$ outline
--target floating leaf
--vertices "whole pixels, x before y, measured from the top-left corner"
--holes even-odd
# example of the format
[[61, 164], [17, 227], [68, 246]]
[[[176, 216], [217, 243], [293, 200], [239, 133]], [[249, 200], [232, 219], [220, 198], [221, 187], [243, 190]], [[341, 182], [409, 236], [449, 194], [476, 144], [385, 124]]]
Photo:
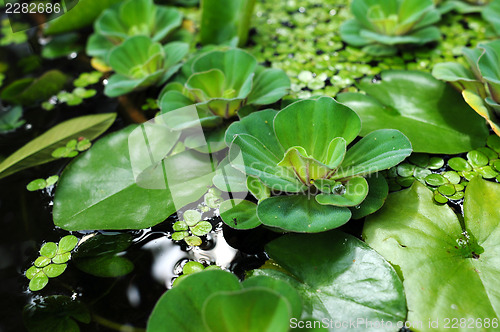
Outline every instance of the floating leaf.
[[427, 73], [412, 71], [393, 71], [382, 72], [382, 78], [380, 82], [372, 83], [369, 77], [362, 80], [357, 86], [368, 94], [354, 93], [343, 93], [336, 97], [341, 102], [355, 110], [361, 118], [362, 122], [362, 137], [375, 129], [388, 128], [398, 129], [410, 139], [414, 152], [443, 153], [454, 154], [468, 151], [484, 144], [487, 134], [487, 129], [482, 118], [470, 109], [454, 89], [443, 82], [437, 80]]
[[94, 139], [111, 126], [116, 116], [113, 112], [105, 114], [93, 115], [84, 116], [68, 120], [55, 126], [43, 134], [29, 142], [0, 163], [0, 178], [10, 175], [23, 169], [48, 162], [53, 160], [52, 153], [56, 148], [64, 146], [72, 139], [84, 136], [90, 139]]
[[[261, 269], [253, 271], [253, 275], [265, 275], [285, 281], [298, 290], [304, 302], [305, 316], [336, 321], [355, 321], [360, 318], [370, 321], [389, 321], [393, 324], [406, 318], [406, 304], [402, 284], [393, 268], [378, 254], [361, 241], [349, 235], [334, 231], [329, 233], [303, 235], [299, 234], [286, 235], [271, 242], [266, 246], [266, 251], [288, 274], [272, 269]], [[378, 328], [370, 327], [374, 331], [391, 331], [386, 326]], [[366, 331], [365, 326], [358, 326], [350, 329], [354, 331]], [[330, 254], [335, 251], [335, 255]]]
[[[169, 190], [145, 189], [139, 186], [134, 178], [132, 167], [130, 160], [128, 139], [130, 134], [136, 127], [131, 126], [109, 135], [95, 143], [92, 148], [77, 158], [65, 168], [61, 176], [55, 195], [53, 215], [55, 225], [67, 230], [120, 229], [140, 229], [149, 227], [165, 220], [168, 216], [176, 211]], [[137, 199], [137, 197], [147, 197], [147, 199]], [[96, 191], [96, 186], [101, 189]]]
[[[484, 318], [499, 319], [498, 308], [500, 304], [500, 297], [497, 292], [499, 268], [498, 259], [499, 255], [498, 251], [500, 211], [500, 185], [476, 178], [472, 180], [467, 187], [464, 204], [464, 220], [462, 224], [453, 211], [447, 205], [437, 206], [432, 201], [432, 192], [419, 183], [415, 183], [411, 189], [391, 194], [383, 208], [377, 213], [368, 218], [363, 231], [366, 242], [397, 267], [403, 277], [408, 306], [408, 321], [437, 321], [437, 326], [444, 326], [447, 320], [476, 319], [478, 313]], [[467, 331], [467, 326], [457, 326], [458, 331]], [[440, 294], [441, 301], [435, 301], [436, 294]]]

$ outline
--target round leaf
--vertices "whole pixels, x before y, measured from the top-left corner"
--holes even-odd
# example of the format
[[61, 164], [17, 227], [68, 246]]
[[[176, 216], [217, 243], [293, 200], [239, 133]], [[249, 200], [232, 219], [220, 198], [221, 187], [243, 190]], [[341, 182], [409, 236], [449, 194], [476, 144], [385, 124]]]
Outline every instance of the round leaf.
[[[409, 312], [407, 321], [437, 321], [438, 326], [443, 326], [447, 320], [460, 319], [477, 319], [479, 314], [482, 318], [499, 319], [500, 297], [497, 291], [499, 270], [498, 257], [500, 257], [498, 244], [500, 233], [498, 225], [500, 221], [500, 184], [485, 181], [476, 177], [468, 184], [465, 195], [463, 228], [455, 213], [446, 205], [438, 206], [432, 202], [432, 192], [416, 181], [411, 189], [389, 195], [387, 202], [381, 210], [368, 218], [363, 231], [367, 243], [389, 260], [393, 265], [398, 266], [403, 277]], [[457, 331], [467, 331], [467, 326], [458, 326]], [[436, 293], [440, 299], [436, 302]]]

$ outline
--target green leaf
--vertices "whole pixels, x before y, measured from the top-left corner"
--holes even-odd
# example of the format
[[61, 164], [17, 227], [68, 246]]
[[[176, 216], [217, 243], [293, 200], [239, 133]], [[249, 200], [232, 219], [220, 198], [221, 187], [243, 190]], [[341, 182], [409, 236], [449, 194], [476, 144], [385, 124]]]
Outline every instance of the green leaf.
[[244, 230], [247, 229], [251, 229], [260, 226], [261, 222], [257, 216], [257, 206], [255, 203], [245, 200], [241, 200], [227, 200], [221, 203], [220, 208], [220, 216], [225, 224], [226, 224], [232, 228]]
[[271, 109], [265, 110], [253, 113], [245, 117], [239, 121], [233, 122], [228, 128], [226, 132], [225, 140], [228, 146], [230, 145], [237, 135], [246, 134], [250, 135], [256, 138], [273, 154], [277, 157], [282, 157], [285, 151], [280, 144], [274, 132], [273, 122], [275, 117], [278, 112]]
[[[51, 263], [51, 259], [44, 256], [41, 256], [37, 258], [34, 263], [34, 267], [38, 268], [42, 268], [46, 266]], [[27, 276], [30, 280], [32, 278], [28, 277], [28, 273], [27, 272]], [[32, 276], [32, 272], [30, 270], [30, 272]]]
[[133, 270], [134, 266], [132, 262], [125, 257], [116, 255], [129, 248], [133, 237], [127, 233], [110, 235], [97, 234], [87, 239], [79, 245], [76, 251], [73, 255], [72, 261], [77, 268], [89, 274], [100, 277], [118, 277], [127, 274]]
[[398, 71], [387, 71], [382, 73], [382, 81], [371, 84], [371, 78], [365, 78], [359, 84], [359, 88], [367, 93], [367, 95], [356, 93], [344, 93], [337, 96], [338, 100], [355, 110], [362, 119], [362, 127], [361, 136], [365, 136], [372, 131], [383, 128], [389, 128], [398, 129], [411, 140], [414, 152], [443, 153], [453, 154], [464, 152], [483, 145], [487, 135], [487, 130], [482, 119], [471, 111], [453, 88], [433, 78], [430, 74], [418, 72]]
[[[335, 231], [321, 234], [292, 234], [281, 237], [269, 243], [266, 247], [266, 251], [272, 259], [278, 263], [288, 274], [270, 269], [261, 269], [252, 271], [254, 275], [267, 275], [285, 281], [294, 287], [301, 295], [304, 302], [304, 317], [314, 317], [319, 320], [326, 319], [336, 321], [355, 321], [360, 318], [370, 321], [391, 321], [394, 327], [397, 321], [405, 321], [406, 313], [406, 306], [402, 283], [393, 268], [378, 254], [364, 243], [350, 235]], [[366, 326], [358, 326], [350, 329], [356, 331], [366, 331]], [[369, 328], [374, 331], [394, 330], [383, 328]]]
[[66, 264], [51, 264], [43, 268], [43, 272], [50, 278], [54, 278], [62, 274], [65, 270], [67, 266]]
[[[82, 154], [66, 167], [62, 174], [55, 194], [53, 215], [55, 225], [67, 230], [120, 229], [139, 229], [146, 228], [161, 222], [176, 211], [169, 190], [163, 190], [145, 189], [139, 186], [135, 180], [129, 154], [129, 148], [128, 139], [135, 126], [129, 126], [98, 141], [89, 150]], [[143, 197], [138, 201], [137, 197]]]
[[370, 133], [363, 138], [348, 150], [342, 163], [338, 171], [332, 177], [332, 179], [340, 179], [357, 175], [365, 175], [374, 173], [394, 166], [398, 164], [411, 154], [412, 150], [412, 146], [407, 137], [398, 130], [388, 129], [381, 129]]
[[134, 268], [134, 264], [128, 259], [124, 257], [120, 256], [108, 255], [103, 256], [99, 256], [95, 258], [91, 259], [85, 259], [79, 260], [75, 263], [78, 268], [79, 269], [89, 274], [99, 277], [112, 277], [110, 278], [119, 277], [125, 275], [131, 272]]
[[188, 226], [193, 226], [197, 224], [197, 223], [201, 221], [202, 214], [198, 211], [194, 210], [186, 210], [183, 215], [184, 220]]
[[212, 232], [212, 226], [210, 222], [206, 221], [202, 221], [190, 228], [191, 231], [193, 235], [200, 236], [202, 236], [207, 235], [211, 230]]
[[26, 187], [27, 190], [30, 191], [35, 191], [40, 190], [46, 188], [47, 184], [46, 180], [39, 178], [41, 179], [36, 179], [30, 182]]
[[34, 303], [26, 305], [23, 310], [23, 320], [29, 332], [44, 332], [48, 331], [59, 332], [79, 332], [80, 330], [75, 320], [85, 323], [89, 323], [91, 318], [88, 308], [80, 301], [71, 299], [70, 297], [58, 295], [35, 299]]
[[46, 72], [37, 79], [22, 79], [14, 82], [3, 89], [0, 96], [3, 100], [23, 105], [31, 105], [48, 99], [59, 92], [63, 88], [67, 78], [60, 70], [51, 70]]
[[303, 302], [301, 297], [298, 293], [293, 287], [293, 286], [279, 279], [270, 278], [263, 276], [253, 276], [244, 280], [242, 284], [243, 288], [260, 288], [264, 287], [267, 289], [272, 290], [285, 297], [290, 305], [291, 309], [292, 317], [301, 317]]
[[184, 239], [187, 245], [192, 246], [200, 246], [202, 243], [202, 241], [200, 237], [196, 236], [185, 236]]
[[241, 288], [238, 278], [234, 275], [224, 271], [213, 270], [192, 274], [187, 276], [175, 287], [164, 293], [156, 304], [150, 316], [147, 326], [147, 332], [178, 331], [197, 332], [206, 330], [203, 320], [202, 310], [205, 301], [214, 293], [226, 291], [237, 291]]
[[284, 157], [277, 165], [291, 170], [303, 184], [308, 186], [314, 182], [314, 180], [319, 179], [326, 178], [331, 171], [327, 166], [319, 162], [315, 159], [309, 156], [304, 148], [299, 146], [297, 147], [292, 147], [287, 150]]
[[327, 97], [323, 97], [316, 100], [304, 100], [293, 103], [278, 113], [275, 118], [274, 123], [274, 130], [279, 141], [285, 150], [294, 147], [299, 146], [305, 149], [309, 155], [321, 162], [326, 164], [328, 147], [332, 139], [339, 137], [345, 138], [346, 144], [351, 143], [357, 136], [360, 130], [361, 124], [359, 117], [350, 108], [338, 103], [334, 99]]
[[280, 159], [269, 149], [255, 137], [247, 134], [239, 134], [234, 139], [231, 145], [229, 153], [229, 157], [232, 165], [236, 168], [248, 175], [258, 177], [267, 187], [289, 192], [301, 192], [306, 188], [295, 176], [293, 172], [287, 168], [278, 166]]
[[251, 288], [235, 292], [221, 292], [211, 295], [205, 302], [202, 312], [203, 317], [206, 325], [210, 331], [231, 332], [240, 332], [244, 326], [245, 331], [254, 332], [268, 332], [281, 331], [285, 332], [289, 330], [289, 321], [291, 317], [291, 309], [287, 300], [275, 292], [267, 289], [255, 288]]
[[42, 272], [40, 272], [30, 280], [29, 285], [29, 289], [32, 291], [38, 291], [42, 289], [48, 284], [49, 280], [46, 274]]
[[183, 266], [183, 270], [182, 270], [185, 275], [203, 271], [206, 268], [201, 263], [194, 261], [189, 261]]
[[349, 207], [354, 206], [361, 204], [368, 194], [369, 188], [368, 184], [365, 178], [361, 177], [352, 177], [344, 184], [342, 186], [339, 193], [336, 192], [334, 186], [332, 194], [327, 194], [323, 193], [315, 196], [316, 201], [322, 205], [345, 206]]
[[55, 126], [43, 134], [29, 142], [0, 163], [0, 178], [10, 175], [23, 169], [48, 162], [53, 160], [52, 153], [56, 148], [65, 146], [68, 141], [83, 136], [89, 139], [94, 139], [110, 127], [116, 116], [115, 112], [106, 114], [92, 115], [84, 116], [68, 120]]
[[249, 31], [251, 24], [251, 19], [255, 3], [255, 0], [208, 0], [201, 3], [201, 13], [200, 40], [203, 45], [216, 44], [233, 44], [234, 39], [240, 47], [245, 45], [247, 40]]
[[48, 258], [53, 258], [57, 253], [58, 247], [56, 243], [52, 242], [47, 242], [41, 247], [40, 251], [40, 255], [44, 256]]
[[58, 252], [61, 253], [69, 252], [73, 250], [76, 246], [78, 243], [78, 238], [75, 236], [71, 235], [67, 235], [60, 240], [58, 244]]
[[76, 53], [80, 52], [83, 48], [79, 43], [79, 35], [76, 33], [69, 33], [56, 36], [52, 37], [48, 43], [44, 45], [41, 54], [43, 58], [54, 59], [64, 57], [69, 55], [72, 53]]
[[477, 80], [473, 73], [459, 63], [448, 62], [446, 63], [438, 63], [433, 67], [432, 71], [432, 75], [437, 79], [449, 82], [460, 90], [464, 90], [466, 89], [474, 91], [482, 95], [484, 99], [486, 95], [483, 83]]
[[23, 125], [26, 121], [22, 119], [23, 111], [22, 106], [16, 106], [9, 109], [7, 109], [0, 112], [0, 132], [7, 132], [18, 128]]
[[90, 0], [79, 0], [75, 6], [70, 11], [50, 22], [44, 33], [48, 35], [57, 34], [73, 31], [91, 25], [100, 14], [104, 10], [121, 1], [122, 0], [104, 0], [100, 1]]
[[261, 201], [257, 207], [257, 215], [261, 222], [265, 225], [288, 231], [310, 233], [321, 232], [339, 227], [347, 222], [351, 218], [351, 213], [348, 208], [328, 205], [320, 205], [313, 196], [309, 197], [305, 195], [292, 195], [290, 196], [277, 196], [268, 198]]
[[264, 105], [271, 104], [279, 100], [288, 93], [290, 86], [290, 80], [284, 71], [277, 69], [268, 68], [259, 70], [255, 78], [251, 92], [248, 97], [247, 102], [248, 104], [259, 105]]
[[[466, 189], [464, 205], [464, 220], [462, 225], [453, 211], [447, 205], [437, 206], [432, 201], [432, 192], [416, 181], [411, 189], [389, 195], [387, 203], [382, 210], [368, 219], [363, 232], [367, 242], [393, 264], [399, 266], [404, 282], [409, 312], [408, 321], [438, 320], [439, 326], [444, 326], [445, 320], [477, 318], [474, 313], [480, 312], [483, 318], [498, 319], [499, 313], [500, 298], [496, 292], [497, 276], [499, 272], [498, 258], [498, 236], [500, 185], [475, 178], [470, 181]], [[441, 293], [442, 300], [437, 302], [430, 298]], [[467, 327], [459, 326], [458, 330], [465, 331]]]

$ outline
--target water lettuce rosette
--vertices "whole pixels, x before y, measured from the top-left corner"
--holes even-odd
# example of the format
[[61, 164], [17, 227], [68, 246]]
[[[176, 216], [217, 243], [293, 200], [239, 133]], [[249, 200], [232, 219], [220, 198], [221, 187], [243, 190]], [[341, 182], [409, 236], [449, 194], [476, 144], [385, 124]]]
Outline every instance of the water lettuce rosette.
[[247, 105], [259, 106], [271, 104], [281, 99], [288, 91], [290, 87], [290, 80], [282, 70], [268, 68], [258, 65], [257, 60], [252, 55], [241, 49], [234, 48], [225, 50], [215, 50], [203, 53], [187, 62], [182, 69], [182, 76], [178, 82], [168, 84], [162, 92], [159, 102], [162, 114], [190, 105], [195, 104], [200, 112], [200, 117], [204, 126], [217, 125], [225, 120], [234, 117], [241, 108]]
[[342, 40], [353, 46], [362, 47], [368, 53], [374, 55], [392, 55], [396, 53], [398, 45], [420, 45], [439, 40], [441, 35], [439, 29], [432, 25], [440, 20], [440, 12], [436, 9], [432, 0], [352, 0], [351, 9], [354, 18], [343, 23], [340, 30]]
[[500, 136], [500, 40], [479, 44], [476, 49], [464, 48], [462, 51], [470, 67], [470, 69], [459, 63], [455, 63], [449, 62], [436, 64], [433, 69], [432, 74], [438, 79], [449, 82], [453, 86], [460, 91], [466, 102], [479, 114], [487, 121], [495, 133]]
[[245, 173], [249, 177], [248, 189], [255, 194], [255, 187], [266, 188], [255, 195], [259, 200], [257, 205], [250, 202], [238, 205], [232, 210], [230, 202], [221, 206], [221, 217], [231, 226], [235, 226], [234, 220], [253, 218], [255, 226], [262, 224], [285, 231], [302, 232], [321, 232], [341, 226], [349, 220], [354, 213], [358, 217], [372, 213], [381, 207], [387, 195], [387, 183], [377, 172], [395, 166], [409, 156], [412, 150], [410, 142], [399, 130], [383, 129], [374, 131], [352, 145], [360, 131], [361, 121], [357, 114], [349, 108], [328, 97], [322, 97], [316, 100], [304, 100], [293, 103], [281, 111], [267, 110], [254, 113], [232, 124], [226, 132], [226, 142], [230, 145], [229, 158], [233, 167]]
[[104, 91], [108, 97], [116, 97], [130, 92], [136, 90], [140, 90], [150, 86], [163, 84], [173, 75], [178, 71], [181, 65], [180, 62], [187, 53], [189, 48], [188, 44], [181, 42], [172, 42], [163, 46], [159, 43], [153, 42], [149, 37], [143, 36], [135, 36], [128, 39], [109, 53], [108, 62], [111, 67], [115, 72], [109, 79]]
[[87, 45], [87, 54], [106, 60], [108, 54], [115, 46], [119, 45], [131, 36], [142, 35], [149, 37], [155, 42], [161, 42], [168, 34], [181, 25], [182, 21], [182, 15], [179, 10], [170, 7], [155, 5], [153, 0], [127, 0], [118, 5], [105, 10], [94, 23], [94, 33], [89, 37]]

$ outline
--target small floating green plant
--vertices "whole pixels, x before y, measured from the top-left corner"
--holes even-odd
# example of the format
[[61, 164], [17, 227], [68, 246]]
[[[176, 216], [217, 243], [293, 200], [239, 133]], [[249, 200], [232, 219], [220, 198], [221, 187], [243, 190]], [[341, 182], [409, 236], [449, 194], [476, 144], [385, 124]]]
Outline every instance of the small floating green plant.
[[[305, 100], [294, 103], [279, 112], [268, 110], [254, 113], [231, 125], [226, 132], [226, 141], [230, 146], [229, 157], [232, 165], [250, 177], [261, 181], [261, 186], [269, 188], [267, 197], [259, 197], [258, 205], [247, 204], [247, 209], [256, 214], [260, 223], [283, 230], [299, 232], [320, 232], [338, 227], [347, 222], [354, 213], [358, 218], [371, 213], [381, 207], [387, 193], [387, 185], [382, 177], [375, 174], [379, 171], [387, 169], [403, 161], [412, 151], [410, 141], [398, 130], [383, 129], [372, 132], [348, 149], [348, 145], [358, 136], [362, 123], [354, 111], [330, 98], [323, 97], [316, 100]], [[238, 217], [230, 211], [220, 214], [225, 222]]]
[[43, 289], [48, 283], [50, 278], [54, 278], [60, 275], [64, 272], [71, 257], [71, 252], [76, 246], [79, 239], [72, 235], [68, 235], [61, 239], [58, 244], [52, 242], [48, 242], [43, 245], [40, 250], [40, 255], [33, 264], [25, 273], [26, 277], [30, 280], [29, 287], [31, 291], [37, 291]]
[[363, 48], [367, 53], [375, 55], [391, 55], [395, 54], [399, 45], [421, 45], [439, 40], [441, 36], [438, 28], [432, 25], [440, 20], [440, 12], [436, 9], [432, 0], [389, 0], [385, 1], [371, 0], [352, 0], [351, 9], [355, 18], [343, 23], [340, 30], [341, 36], [344, 41], [351, 45]]

